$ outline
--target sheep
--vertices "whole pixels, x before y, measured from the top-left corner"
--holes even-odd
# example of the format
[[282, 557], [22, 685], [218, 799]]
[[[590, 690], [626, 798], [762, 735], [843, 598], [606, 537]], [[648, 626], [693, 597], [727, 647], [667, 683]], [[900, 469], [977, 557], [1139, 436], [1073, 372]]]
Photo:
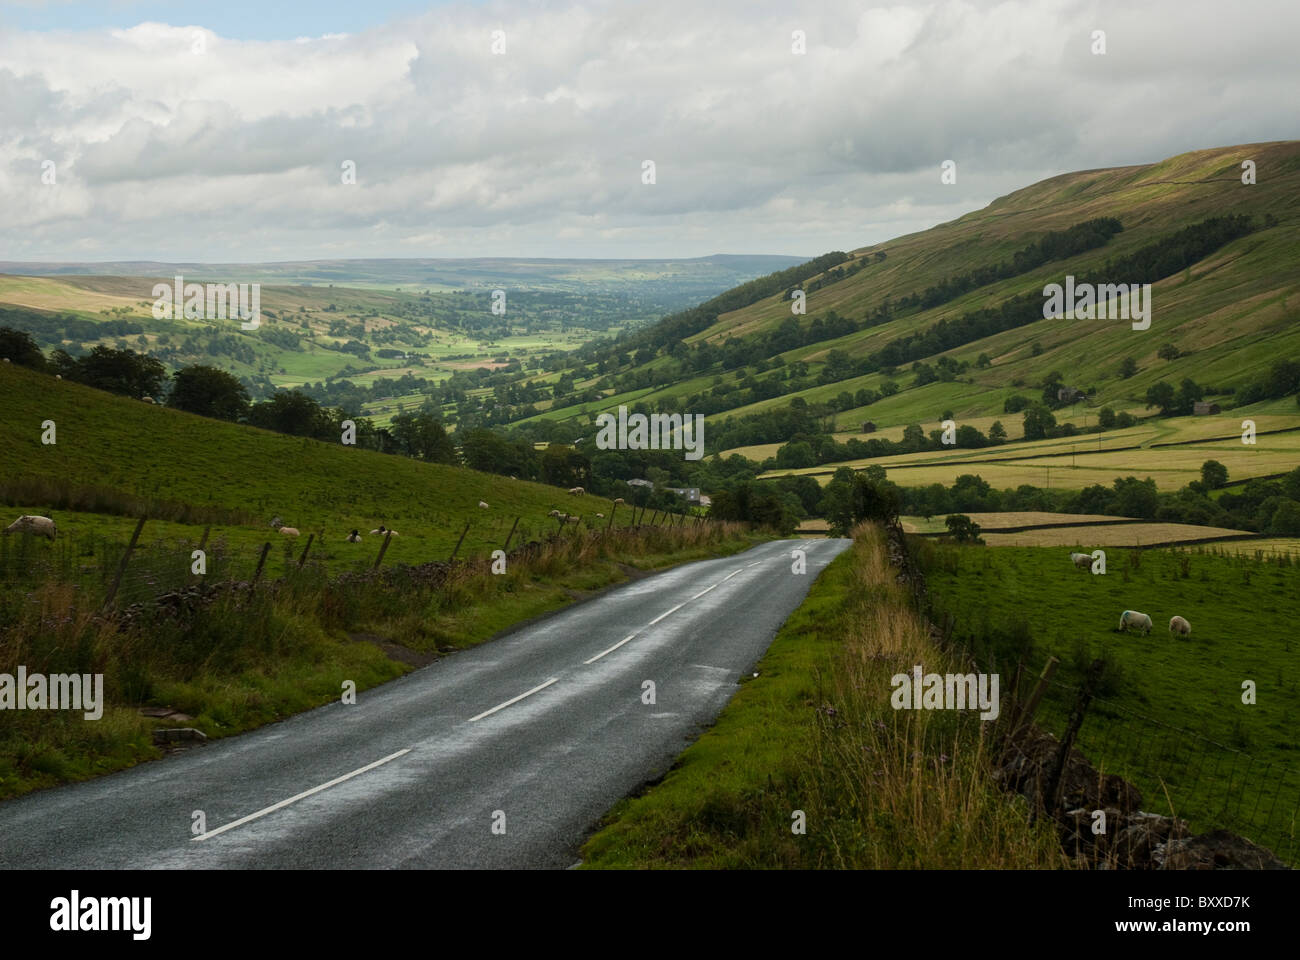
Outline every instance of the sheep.
[[394, 537], [398, 536], [397, 532], [386, 528], [382, 523], [377, 529], [370, 531], [370, 535], [390, 535]]
[[580, 522], [581, 518], [576, 515], [571, 515], [566, 518], [567, 523], [576, 524]]
[[1145, 637], [1152, 628], [1151, 618], [1146, 614], [1135, 611], [1125, 610], [1121, 616], [1117, 630], [1124, 631], [1130, 626], [1138, 628]]
[[553, 509], [549, 511], [548, 516], [552, 518], [559, 518], [563, 515], [557, 510]]
[[17, 533], [31, 533], [38, 536], [44, 536], [53, 541], [57, 532], [55, 522], [48, 517], [32, 515], [23, 515], [3, 531], [4, 534]]
[[357, 529], [353, 529], [350, 534], [346, 538], [346, 542], [357, 543], [361, 542], [362, 537]]
[[580, 496], [585, 495], [585, 489], [580, 486], [576, 486], [567, 490], [568, 494], [576, 496]]
[[1092, 558], [1090, 554], [1073, 552], [1070, 555], [1070, 559], [1075, 567], [1086, 570], [1091, 568]]
[[154, 404], [155, 402], [153, 398], [149, 396], [144, 396], [140, 399], [144, 402], [148, 404]]
[[1184, 618], [1177, 615], [1171, 618], [1169, 625], [1169, 629], [1171, 633], [1176, 633], [1182, 636], [1189, 636], [1191, 631], [1190, 623]]
[[600, 519], [604, 519], [605, 515], [603, 513], [597, 512], [595, 515], [595, 517]]
[[297, 537], [300, 535], [300, 531], [296, 528], [284, 526], [279, 516], [275, 516], [271, 522], [271, 526], [284, 536]]
[[625, 503], [625, 500], [622, 498], [617, 498], [612, 501], [615, 505], [621, 505]]
[[8, 364], [10, 363], [10, 359], [6, 357], [2, 359], [4, 363]]
[[487, 502], [480, 500], [478, 504], [480, 509], [489, 509], [489, 505]]

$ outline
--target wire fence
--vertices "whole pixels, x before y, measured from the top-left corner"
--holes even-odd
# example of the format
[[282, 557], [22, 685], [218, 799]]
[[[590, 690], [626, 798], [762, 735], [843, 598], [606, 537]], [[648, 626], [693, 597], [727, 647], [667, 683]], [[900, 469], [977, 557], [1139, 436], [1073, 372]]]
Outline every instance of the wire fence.
[[[208, 526], [188, 537], [151, 538], [144, 534], [148, 521], [140, 520], [129, 544], [117, 534], [60, 532], [52, 544], [32, 535], [0, 536], [0, 597], [14, 597], [49, 585], [60, 584], [85, 603], [117, 608], [158, 602], [160, 598], [200, 585], [263, 584], [288, 577], [306, 567], [318, 575], [363, 574], [387, 566], [488, 563], [497, 549], [511, 558], [565, 538], [600, 538], [646, 529], [661, 530], [706, 524], [703, 516], [630, 506], [620, 511], [617, 504], [608, 517], [579, 518], [557, 511], [553, 517], [472, 518], [449, 532], [453, 547], [448, 551], [442, 538], [427, 540], [369, 533], [356, 544], [339, 534], [327, 540], [321, 531], [303, 531], [295, 538], [272, 532], [266, 541], [232, 543]], [[402, 550], [389, 550], [400, 541]]]
[[[1095, 660], [1086, 672], [1079, 663], [1073, 673], [1083, 679], [1068, 680], [1056, 675], [1057, 657], [1050, 657], [1047, 664], [1029, 664], [1020, 659], [986, 652], [982, 657], [969, 647], [955, 648], [955, 616], [946, 614], [937, 630], [940, 642], [977, 673], [996, 674], [1011, 686], [1002, 693], [1002, 713], [1016, 718], [1016, 725], [1029, 721], [1086, 758], [1100, 777], [1117, 776], [1139, 789], [1143, 811], [1185, 821], [1196, 834], [1225, 829], [1263, 847], [1293, 866], [1300, 865], [1300, 766], [1255, 756], [1245, 749], [1147, 715], [1109, 696], [1100, 678], [1107, 664]], [[894, 557], [910, 584], [916, 605], [935, 623], [937, 618], [924, 573], [896, 523]], [[1002, 727], [1003, 736], [1019, 732]]]

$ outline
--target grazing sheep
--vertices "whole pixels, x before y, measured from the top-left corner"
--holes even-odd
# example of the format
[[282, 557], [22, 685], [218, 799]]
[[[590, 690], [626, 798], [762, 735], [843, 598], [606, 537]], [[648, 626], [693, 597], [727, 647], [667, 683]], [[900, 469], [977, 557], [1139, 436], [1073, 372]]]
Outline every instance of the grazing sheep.
[[549, 511], [548, 516], [552, 518], [559, 518], [563, 515], [557, 510], [553, 509]]
[[10, 359], [6, 357], [7, 358], [3, 358], [3, 362], [7, 364], [10, 363]]
[[142, 401], [149, 404], [154, 404], [154, 399], [149, 396], [142, 396]]
[[1090, 554], [1083, 553], [1071, 552], [1070, 558], [1075, 567], [1086, 570], [1091, 568], [1092, 558]]
[[370, 535], [390, 535], [394, 537], [398, 536], [397, 532], [386, 528], [382, 523], [377, 529], [370, 531]]
[[44, 536], [53, 541], [56, 535], [56, 526], [53, 520], [47, 517], [32, 515], [22, 515], [2, 532], [6, 534], [15, 533], [31, 533], [38, 536]]
[[575, 487], [571, 488], [567, 491], [570, 495], [579, 496], [585, 495], [585, 489], [579, 485]]
[[604, 518], [604, 514], [599, 512], [595, 514], [595, 517], [598, 518], [602, 519]]
[[625, 500], [622, 498], [615, 498], [612, 502], [617, 505], [621, 505], [625, 503]]
[[567, 523], [576, 524], [580, 522], [581, 518], [575, 515], [567, 516]]
[[61, 381], [62, 379], [61, 375], [57, 374], [56, 373], [55, 378], [55, 379]]
[[1135, 611], [1126, 610], [1122, 613], [1117, 631], [1123, 631], [1130, 627], [1138, 628], [1144, 637], [1153, 628], [1151, 618], [1146, 614]]
[[296, 537], [300, 536], [300, 531], [296, 528], [284, 526], [278, 527], [278, 532], [282, 535], [292, 537]]
[[484, 501], [479, 501], [478, 506], [482, 509], [489, 509], [489, 504]]
[[357, 529], [353, 529], [350, 534], [346, 538], [347, 542], [356, 543], [360, 543], [362, 538]]
[[1170, 619], [1169, 627], [1170, 633], [1176, 633], [1182, 636], [1189, 636], [1191, 631], [1190, 623], [1184, 618], [1180, 616], [1175, 616]]

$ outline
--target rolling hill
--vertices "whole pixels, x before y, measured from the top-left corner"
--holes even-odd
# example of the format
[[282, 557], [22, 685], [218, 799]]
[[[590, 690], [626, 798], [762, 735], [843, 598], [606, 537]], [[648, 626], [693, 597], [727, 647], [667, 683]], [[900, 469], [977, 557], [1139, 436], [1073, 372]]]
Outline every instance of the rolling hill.
[[[599, 411], [622, 403], [708, 414], [710, 425], [787, 406], [793, 401], [829, 405], [836, 429], [856, 431], [868, 419], [880, 430], [936, 421], [950, 411], [958, 423], [1001, 418], [1014, 437], [1021, 416], [1004, 414], [1004, 402], [1015, 393], [1035, 398], [1045, 377], [1056, 371], [1064, 384], [1087, 392], [1087, 400], [1059, 412], [1080, 419], [1101, 405], [1144, 413], [1148, 387], [1192, 378], [1226, 409], [1234, 406], [1234, 391], [1263, 375], [1275, 359], [1300, 354], [1300, 142], [1288, 141], [1199, 150], [1156, 163], [1066, 174], [1024, 188], [950, 223], [837, 257], [836, 265], [804, 280], [806, 315], [791, 314], [793, 283], [734, 308], [627, 334], [608, 346], [581, 349], [568, 373], [581, 404], [566, 406], [563, 399], [535, 418], [585, 423]], [[1108, 283], [1151, 282], [1151, 327], [1135, 331], [1128, 320], [1042, 319], [1043, 290], [1068, 276]], [[1084, 250], [1059, 242], [1078, 228], [1111, 218], [1123, 228]], [[1274, 398], [1231, 410], [1239, 425], [1242, 414], [1296, 415], [1295, 400]], [[971, 320], [1005, 307], [1015, 325], [985, 333]], [[1242, 183], [1245, 160], [1254, 162], [1257, 182]], [[1210, 237], [1226, 222], [1249, 225]], [[1137, 371], [1122, 375], [1120, 366], [1131, 358]]]

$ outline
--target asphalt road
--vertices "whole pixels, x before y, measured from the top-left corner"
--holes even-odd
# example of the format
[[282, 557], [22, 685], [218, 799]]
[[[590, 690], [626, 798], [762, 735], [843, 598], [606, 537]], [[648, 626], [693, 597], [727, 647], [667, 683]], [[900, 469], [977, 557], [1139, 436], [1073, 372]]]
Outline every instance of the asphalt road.
[[[566, 868], [575, 862], [579, 845], [609, 806], [647, 780], [661, 774], [726, 704], [822, 568], [848, 545], [846, 539], [769, 542], [733, 557], [692, 563], [632, 582], [470, 650], [457, 653], [358, 696], [356, 705], [331, 704], [267, 727], [104, 777], [0, 803], [0, 868]], [[807, 574], [792, 573], [791, 550], [806, 550]], [[193, 813], [203, 811], [207, 833], [193, 836]], [[655, 704], [643, 704], [643, 682], [655, 682]]]

